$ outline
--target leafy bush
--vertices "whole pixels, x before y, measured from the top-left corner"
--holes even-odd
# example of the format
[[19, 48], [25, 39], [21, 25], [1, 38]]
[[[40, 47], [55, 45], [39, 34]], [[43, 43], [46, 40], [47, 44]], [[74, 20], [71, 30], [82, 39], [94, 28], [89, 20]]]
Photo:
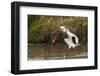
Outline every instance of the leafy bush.
[[[28, 18], [28, 42], [31, 43], [51, 43], [52, 38], [52, 34], [56, 32], [61, 33], [62, 33], [62, 32], [59, 27], [59, 26], [63, 25], [70, 29], [70, 31], [76, 34], [79, 38], [80, 42], [81, 42], [85, 43], [87, 40], [87, 27], [88, 23], [87, 19], [89, 18], [85, 17], [71, 16], [45, 16], [33, 15], [29, 15]], [[59, 37], [63, 36], [64, 35], [60, 35]]]

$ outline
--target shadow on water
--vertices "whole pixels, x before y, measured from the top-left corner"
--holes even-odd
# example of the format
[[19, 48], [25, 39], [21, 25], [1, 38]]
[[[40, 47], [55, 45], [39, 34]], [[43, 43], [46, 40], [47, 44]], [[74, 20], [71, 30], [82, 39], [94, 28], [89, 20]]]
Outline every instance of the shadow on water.
[[86, 55], [88, 55], [87, 51], [87, 47], [85, 44], [83, 47], [83, 45], [75, 47], [73, 50], [73, 48], [69, 49], [68, 50], [68, 46], [64, 44], [48, 45], [50, 44], [32, 44], [28, 45], [28, 60], [51, 60], [66, 59], [74, 59], [85, 58], [89, 57]]

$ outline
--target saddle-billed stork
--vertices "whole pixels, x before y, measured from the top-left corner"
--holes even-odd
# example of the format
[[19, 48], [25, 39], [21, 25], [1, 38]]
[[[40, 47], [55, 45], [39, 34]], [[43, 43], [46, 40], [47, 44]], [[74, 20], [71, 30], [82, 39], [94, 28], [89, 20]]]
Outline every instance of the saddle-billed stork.
[[79, 45], [79, 40], [77, 36], [71, 32], [70, 32], [68, 28], [66, 30], [65, 26], [60, 26], [60, 29], [69, 36], [67, 37], [69, 38], [64, 38], [65, 43], [68, 44], [70, 50], [71, 47], [74, 48]]

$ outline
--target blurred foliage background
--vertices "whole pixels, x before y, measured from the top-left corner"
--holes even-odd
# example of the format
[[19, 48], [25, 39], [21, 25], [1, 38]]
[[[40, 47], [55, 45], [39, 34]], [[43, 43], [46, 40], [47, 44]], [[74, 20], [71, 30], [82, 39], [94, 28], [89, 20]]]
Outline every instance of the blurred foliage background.
[[[87, 38], [88, 26], [87, 28], [88, 24], [88, 19], [87, 17], [71, 16], [49, 16], [33, 15], [28, 15], [28, 43], [36, 44], [36, 43], [40, 44], [41, 43], [49, 43], [47, 44], [51, 43], [54, 38], [58, 38], [57, 39], [56, 43], [64, 43], [63, 40], [63, 33], [59, 27], [59, 26], [63, 26], [62, 25], [67, 27], [67, 29], [68, 27], [70, 31], [75, 34], [79, 37], [79, 43], [83, 43], [83, 44], [87, 43]], [[54, 36], [57, 35], [57, 37]]]

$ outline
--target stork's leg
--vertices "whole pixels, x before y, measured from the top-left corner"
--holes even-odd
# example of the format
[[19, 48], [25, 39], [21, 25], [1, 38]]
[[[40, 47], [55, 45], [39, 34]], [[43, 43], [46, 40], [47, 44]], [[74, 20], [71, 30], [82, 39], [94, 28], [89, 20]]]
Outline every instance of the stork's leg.
[[72, 46], [74, 48], [77, 46]]
[[69, 46], [69, 50], [71, 48], [70, 44]]

